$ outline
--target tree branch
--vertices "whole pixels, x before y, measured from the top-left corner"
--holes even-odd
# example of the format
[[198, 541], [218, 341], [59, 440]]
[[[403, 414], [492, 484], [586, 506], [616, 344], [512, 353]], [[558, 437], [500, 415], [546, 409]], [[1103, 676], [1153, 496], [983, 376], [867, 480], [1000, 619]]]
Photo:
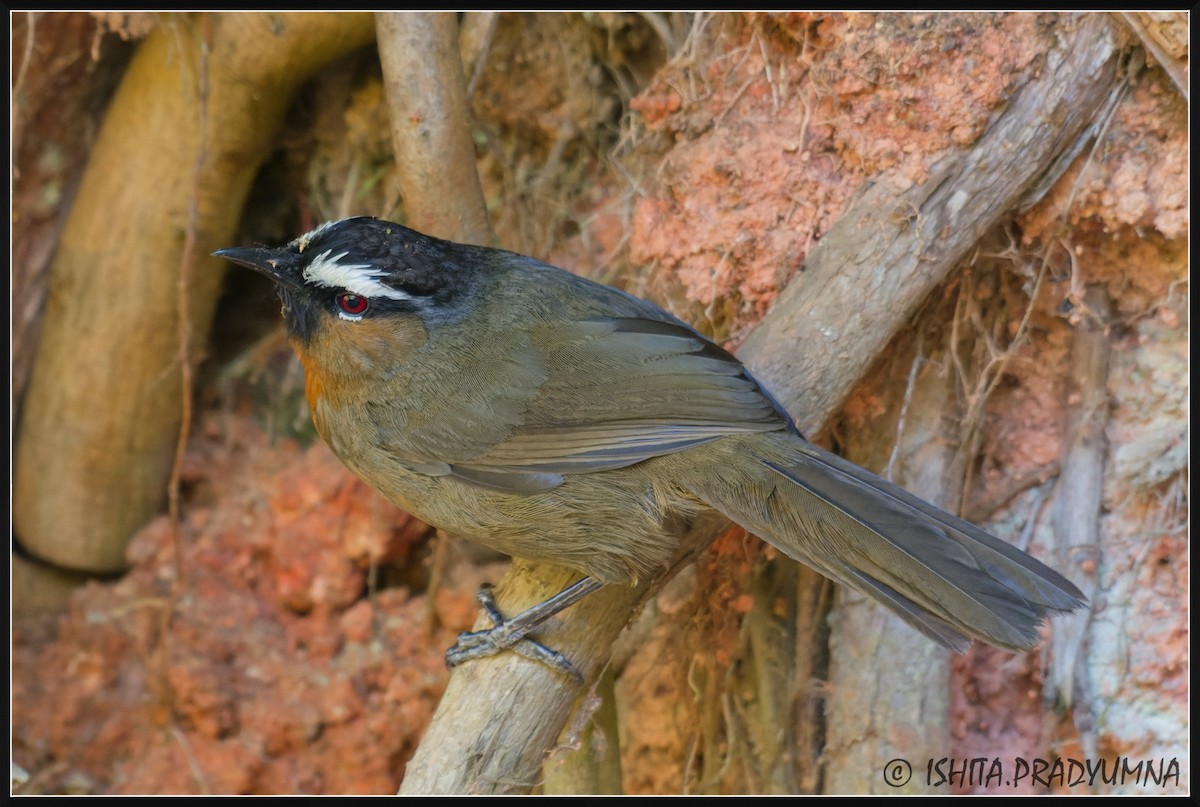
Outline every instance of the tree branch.
[[[818, 431], [866, 367], [916, 307], [998, 219], [1046, 188], [1078, 150], [1118, 85], [1117, 54], [1107, 16], [1065, 17], [1057, 45], [973, 148], [944, 155], [932, 168], [927, 183], [905, 187], [896, 177], [879, 177], [842, 216], [738, 353], [808, 431]], [[540, 764], [570, 714], [579, 689], [541, 665], [511, 653], [466, 664], [455, 671], [432, 724], [410, 765], [400, 793], [523, 793], [535, 785]], [[662, 581], [633, 588], [612, 587], [575, 605], [538, 637], [570, 658], [592, 681], [607, 657], [611, 643], [639, 605]], [[554, 566], [518, 561], [497, 592], [501, 609], [510, 614], [556, 593], [571, 577]], [[720, 518], [707, 518], [693, 526], [680, 549], [679, 564], [708, 543], [726, 526]]]
[[396, 164], [404, 201], [406, 222], [416, 230], [450, 240], [485, 245], [494, 243], [477, 170], [456, 16], [453, 12], [381, 12], [376, 14], [377, 34], [391, 121]]
[[[293, 92], [324, 63], [370, 41], [370, 18], [365, 15], [252, 13], [171, 16], [139, 47], [109, 107], [50, 268], [49, 291], [39, 345], [23, 407], [15, 464], [14, 524], [23, 546], [37, 557], [73, 569], [104, 573], [124, 569], [127, 539], [161, 510], [181, 423], [177, 284], [191, 208], [195, 206], [195, 243], [201, 255], [185, 289], [192, 338], [205, 338], [220, 288], [224, 263], [206, 254], [233, 238], [244, 201], [261, 162], [268, 154]], [[203, 56], [211, 66], [204, 119], [199, 115], [198, 66]], [[199, 177], [194, 177], [198, 153], [208, 154]]]

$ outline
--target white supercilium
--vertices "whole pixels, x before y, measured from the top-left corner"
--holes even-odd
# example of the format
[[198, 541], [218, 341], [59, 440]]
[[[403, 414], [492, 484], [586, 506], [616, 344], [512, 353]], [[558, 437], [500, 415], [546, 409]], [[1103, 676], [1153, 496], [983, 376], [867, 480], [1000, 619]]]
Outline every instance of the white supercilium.
[[369, 299], [382, 297], [397, 300], [411, 300], [410, 295], [382, 283], [381, 279], [385, 274], [372, 264], [343, 264], [339, 262], [349, 253], [344, 251], [334, 257], [331, 250], [327, 250], [310, 261], [303, 270], [303, 277], [307, 282], [320, 286], [345, 290], [349, 292]]

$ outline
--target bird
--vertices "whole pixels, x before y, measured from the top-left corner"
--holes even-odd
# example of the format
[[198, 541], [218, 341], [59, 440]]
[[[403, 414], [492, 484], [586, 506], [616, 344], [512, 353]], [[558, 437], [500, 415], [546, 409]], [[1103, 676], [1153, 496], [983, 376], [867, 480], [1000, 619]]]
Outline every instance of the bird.
[[396, 505], [437, 527], [513, 556], [567, 566], [583, 575], [562, 592], [508, 619], [484, 591], [480, 597], [494, 627], [461, 635], [446, 657], [450, 666], [511, 648], [579, 678], [569, 659], [539, 643], [532, 633], [550, 617], [603, 586], [632, 584], [665, 571], [687, 524], [705, 511], [715, 510], [795, 560], [878, 601], [931, 640], [961, 654], [976, 640], [1017, 652], [1033, 647], [1048, 616], [1084, 607], [1085, 597], [1068, 579], [1025, 552], [806, 439], [774, 397], [733, 354], [655, 304], [519, 253], [439, 239], [379, 218], [355, 217], [324, 223], [281, 247], [234, 247], [212, 254], [267, 276], [276, 286], [289, 339], [304, 368], [306, 398], [317, 433], [350, 470]]

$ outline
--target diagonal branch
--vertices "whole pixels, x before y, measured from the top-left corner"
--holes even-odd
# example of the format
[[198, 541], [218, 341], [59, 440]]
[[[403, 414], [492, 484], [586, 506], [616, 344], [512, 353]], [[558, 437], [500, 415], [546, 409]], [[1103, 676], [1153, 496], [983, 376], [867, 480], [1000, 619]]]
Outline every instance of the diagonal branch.
[[[1106, 15], [1064, 17], [1057, 44], [974, 147], [942, 155], [925, 183], [906, 187], [887, 175], [866, 189], [825, 236], [808, 263], [738, 353], [808, 431], [818, 430], [867, 366], [930, 291], [946, 277], [982, 233], [1015, 208], [1035, 202], [1083, 146], [1119, 87], [1118, 50]], [[536, 782], [543, 758], [572, 712], [579, 690], [570, 681], [514, 653], [470, 663], [455, 671], [435, 718], [407, 771], [401, 793], [511, 793], [528, 791]], [[611, 642], [661, 580], [634, 588], [610, 587], [572, 607], [538, 637], [571, 659], [593, 681], [610, 653]], [[517, 560], [496, 594], [503, 611], [512, 614], [557, 592], [571, 579], [568, 572], [553, 566]], [[676, 568], [709, 543], [727, 525], [713, 516], [693, 525], [680, 551]]]

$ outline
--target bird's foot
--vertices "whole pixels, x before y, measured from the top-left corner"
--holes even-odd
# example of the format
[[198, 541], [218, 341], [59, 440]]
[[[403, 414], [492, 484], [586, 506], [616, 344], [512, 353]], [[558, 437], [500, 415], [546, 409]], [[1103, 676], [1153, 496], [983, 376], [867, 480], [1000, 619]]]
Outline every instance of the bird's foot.
[[581, 684], [585, 679], [564, 655], [545, 646], [527, 635], [554, 612], [546, 613], [546, 603], [540, 603], [510, 619], [504, 617], [497, 606], [490, 587], [484, 587], [477, 595], [478, 600], [493, 623], [493, 627], [488, 629], [461, 633], [456, 642], [445, 654], [446, 665], [452, 668], [466, 661], [492, 656], [505, 650], [510, 650], [530, 659], [541, 663]]

